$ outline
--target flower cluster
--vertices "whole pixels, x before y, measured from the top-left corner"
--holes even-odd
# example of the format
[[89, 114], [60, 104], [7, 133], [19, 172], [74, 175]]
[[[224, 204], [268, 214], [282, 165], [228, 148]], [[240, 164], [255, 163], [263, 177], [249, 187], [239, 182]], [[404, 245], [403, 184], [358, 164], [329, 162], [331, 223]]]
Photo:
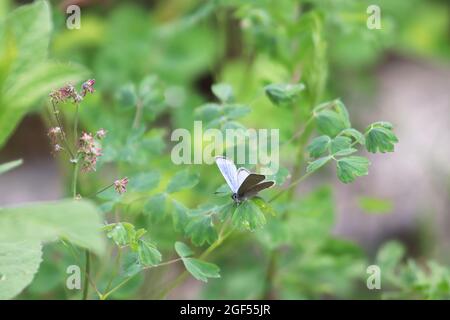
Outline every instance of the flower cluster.
[[78, 93], [73, 85], [69, 84], [50, 93], [50, 98], [52, 102], [56, 103], [65, 102], [70, 100], [74, 103], [80, 103], [88, 92], [93, 94], [94, 90], [93, 86], [95, 83], [95, 79], [89, 79], [81, 85], [81, 93]]
[[104, 138], [107, 132], [103, 129], [101, 129], [94, 135], [90, 133], [83, 132], [79, 140], [78, 153], [81, 160], [83, 161], [82, 166], [82, 170], [86, 172], [89, 171], [95, 171], [97, 160], [102, 154], [100, 140]]
[[117, 193], [122, 194], [126, 192], [126, 187], [129, 181], [127, 177], [120, 179], [115, 181], [114, 184], [114, 188]]

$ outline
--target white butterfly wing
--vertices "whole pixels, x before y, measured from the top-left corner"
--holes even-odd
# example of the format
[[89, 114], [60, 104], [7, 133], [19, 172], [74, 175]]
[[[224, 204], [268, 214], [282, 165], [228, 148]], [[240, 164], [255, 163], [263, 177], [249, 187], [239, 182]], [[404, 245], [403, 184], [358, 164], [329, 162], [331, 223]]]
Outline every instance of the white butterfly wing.
[[245, 168], [239, 168], [237, 172], [237, 183], [238, 189], [249, 175], [251, 174], [250, 171]]
[[222, 174], [233, 193], [236, 193], [239, 187], [238, 180], [238, 172], [236, 167], [234, 163], [230, 160], [225, 157], [221, 156], [217, 156], [215, 159], [217, 165]]

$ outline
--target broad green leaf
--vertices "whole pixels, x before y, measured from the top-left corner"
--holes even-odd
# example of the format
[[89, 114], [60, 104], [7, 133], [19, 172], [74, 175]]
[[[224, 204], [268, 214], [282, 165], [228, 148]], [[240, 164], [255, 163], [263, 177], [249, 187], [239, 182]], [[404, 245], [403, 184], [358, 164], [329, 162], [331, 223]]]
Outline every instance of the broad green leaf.
[[366, 147], [368, 151], [373, 153], [380, 152], [384, 153], [387, 152], [394, 152], [394, 144], [398, 142], [398, 139], [392, 131], [393, 127], [391, 123], [385, 122], [377, 122], [372, 124], [367, 128], [365, 133], [366, 143]]
[[265, 87], [265, 92], [267, 96], [275, 106], [287, 106], [291, 105], [299, 98], [300, 94], [306, 87], [301, 83], [296, 84], [270, 84]]
[[214, 84], [212, 87], [212, 91], [217, 98], [222, 102], [231, 102], [233, 98], [233, 91], [232, 87], [228, 84], [224, 83], [220, 83], [218, 84]]
[[252, 201], [245, 201], [238, 205], [234, 212], [232, 216], [232, 222], [234, 226], [246, 229], [252, 231], [263, 226], [266, 222], [266, 218], [260, 208]]
[[336, 161], [337, 165], [337, 173], [338, 177], [342, 182], [347, 183], [354, 181], [356, 177], [363, 176], [368, 174], [368, 168], [370, 163], [368, 159], [364, 157], [356, 156], [350, 156], [348, 157], [342, 158]]
[[184, 189], [191, 188], [198, 184], [199, 180], [199, 175], [196, 173], [191, 173], [189, 169], [185, 169], [176, 173], [170, 181], [167, 187], [167, 191], [168, 193], [172, 193], [180, 191]]
[[319, 132], [320, 132], [331, 137], [334, 137], [344, 130], [351, 127], [348, 112], [344, 104], [339, 100], [335, 100], [320, 105], [314, 109], [314, 116], [316, 120]]
[[1, 241], [0, 244], [0, 300], [11, 299], [20, 293], [24, 288], [30, 284], [39, 268], [42, 258], [41, 244], [39, 240], [26, 240], [17, 242]]
[[194, 253], [187, 245], [182, 242], [177, 241], [175, 244], [175, 249], [178, 255], [182, 258], [188, 257], [193, 255]]
[[333, 154], [335, 154], [340, 151], [345, 149], [349, 149], [351, 145], [351, 139], [347, 137], [342, 136], [338, 136], [333, 139], [332, 140], [330, 146], [330, 152]]
[[211, 215], [202, 216], [191, 218], [191, 221], [187, 225], [185, 229], [186, 234], [190, 237], [193, 244], [197, 246], [202, 246], [205, 242], [210, 244], [214, 242], [217, 238], [217, 232], [214, 226]]
[[326, 135], [322, 135], [313, 139], [309, 145], [307, 146], [307, 150], [312, 158], [317, 158], [321, 156], [326, 153], [330, 145], [331, 141], [332, 141], [330, 137]]
[[162, 193], [152, 196], [144, 205], [143, 210], [144, 214], [148, 215], [150, 218], [152, 222], [158, 222], [162, 220], [166, 211], [166, 195]]
[[219, 267], [214, 264], [205, 262], [197, 259], [191, 258], [183, 258], [182, 260], [188, 272], [196, 279], [204, 282], [208, 282], [208, 278], [220, 278], [220, 271]]
[[306, 170], [308, 172], [306, 173], [312, 172], [317, 170], [323, 166], [330, 160], [333, 158], [330, 156], [326, 156], [309, 163]]
[[139, 240], [138, 243], [138, 254], [139, 260], [141, 265], [146, 266], [152, 266], [156, 265], [160, 263], [162, 259], [161, 253], [156, 249], [157, 248], [147, 241], [143, 240]]
[[371, 197], [359, 197], [358, 200], [358, 204], [359, 206], [364, 212], [374, 214], [383, 214], [391, 212], [393, 209], [393, 202], [386, 199], [383, 199]]
[[196, 108], [194, 112], [195, 118], [202, 121], [209, 122], [222, 116], [223, 106], [220, 105], [216, 103], [207, 103]]
[[24, 5], [13, 11], [1, 24], [0, 29], [5, 28], [8, 35], [12, 35], [12, 40], [5, 45], [0, 43], [0, 48], [6, 48], [2, 50], [15, 52], [13, 58], [8, 61], [9, 66], [2, 66], [2, 71], [8, 73], [3, 75], [0, 90], [0, 125], [2, 129], [0, 133], [0, 147], [4, 144], [24, 115], [37, 103], [39, 99], [47, 96], [50, 91], [59, 87], [68, 82], [78, 82], [87, 77], [88, 73], [84, 68], [73, 64], [69, 65], [61, 64], [47, 60], [49, 42], [52, 29], [49, 4], [45, 1], [38, 1], [30, 5]]
[[104, 250], [104, 243], [101, 231], [102, 226], [100, 213], [96, 207], [91, 203], [86, 201], [62, 200], [64, 201], [38, 203], [0, 209], [0, 242], [13, 242], [29, 240], [46, 242], [55, 240], [58, 238], [64, 238], [77, 245], [91, 250], [100, 256]]
[[159, 183], [160, 179], [160, 174], [156, 171], [152, 171], [154, 172], [142, 173], [141, 173], [131, 177], [129, 180], [128, 189], [131, 191], [138, 191], [140, 192], [149, 191], [157, 187]]
[[0, 165], [0, 175], [13, 169], [19, 166], [23, 163], [22, 159], [18, 159], [20, 160], [17, 160], [1, 164]]

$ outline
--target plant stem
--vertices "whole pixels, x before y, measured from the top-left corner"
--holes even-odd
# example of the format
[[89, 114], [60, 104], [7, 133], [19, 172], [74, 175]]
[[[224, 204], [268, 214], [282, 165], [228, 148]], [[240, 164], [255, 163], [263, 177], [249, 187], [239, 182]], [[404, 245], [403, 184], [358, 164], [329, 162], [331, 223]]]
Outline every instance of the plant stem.
[[56, 106], [54, 102], [52, 101], [53, 112], [56, 119], [57, 123], [61, 130], [62, 134], [62, 140], [66, 147], [72, 159], [74, 159], [75, 158], [74, 153], [73, 153], [67, 140], [63, 125], [62, 126], [62, 122], [59, 116], [59, 111]]
[[90, 255], [89, 250], [86, 249], [85, 252], [85, 276], [83, 288], [83, 300], [87, 300], [89, 288], [89, 284], [90, 270]]
[[79, 108], [79, 104], [77, 103], [75, 107], [74, 127], [74, 145], [76, 148], [78, 141], [78, 126]]
[[74, 164], [73, 176], [72, 183], [72, 194], [74, 199], [76, 199], [77, 195], [77, 183], [79, 167], [79, 163], [78, 160], [80, 159], [76, 159], [76, 161]]
[[[224, 224], [220, 232], [219, 231], [219, 236], [217, 240], [210, 245], [199, 257], [200, 260], [205, 259], [210, 254], [218, 247], [222, 244], [225, 239], [229, 237], [229, 235], [234, 231], [234, 227], [228, 232], [224, 235], [223, 236], [224, 230], [228, 223], [224, 223]], [[174, 289], [184, 282], [187, 277], [190, 274], [185, 270], [170, 284], [162, 291], [158, 297], [158, 299], [163, 299]]]
[[270, 203], [276, 200], [277, 199], [287, 191], [292, 189], [294, 187], [300, 183], [308, 177], [314, 172], [312, 171], [310, 172], [308, 172], [296, 180], [294, 181], [288, 186], [284, 189], [280, 191], [267, 201]]

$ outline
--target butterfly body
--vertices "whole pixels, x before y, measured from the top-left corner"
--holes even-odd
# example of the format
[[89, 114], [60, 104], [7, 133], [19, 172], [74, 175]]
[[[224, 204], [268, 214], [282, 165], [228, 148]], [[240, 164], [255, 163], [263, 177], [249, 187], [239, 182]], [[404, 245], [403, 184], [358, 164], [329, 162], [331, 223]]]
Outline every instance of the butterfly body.
[[233, 162], [225, 157], [220, 156], [216, 158], [216, 163], [225, 179], [232, 192], [232, 199], [237, 203], [244, 201], [258, 194], [259, 191], [272, 187], [276, 183], [273, 181], [264, 181], [266, 177], [264, 175], [252, 173], [248, 170], [244, 168], [237, 169]]

